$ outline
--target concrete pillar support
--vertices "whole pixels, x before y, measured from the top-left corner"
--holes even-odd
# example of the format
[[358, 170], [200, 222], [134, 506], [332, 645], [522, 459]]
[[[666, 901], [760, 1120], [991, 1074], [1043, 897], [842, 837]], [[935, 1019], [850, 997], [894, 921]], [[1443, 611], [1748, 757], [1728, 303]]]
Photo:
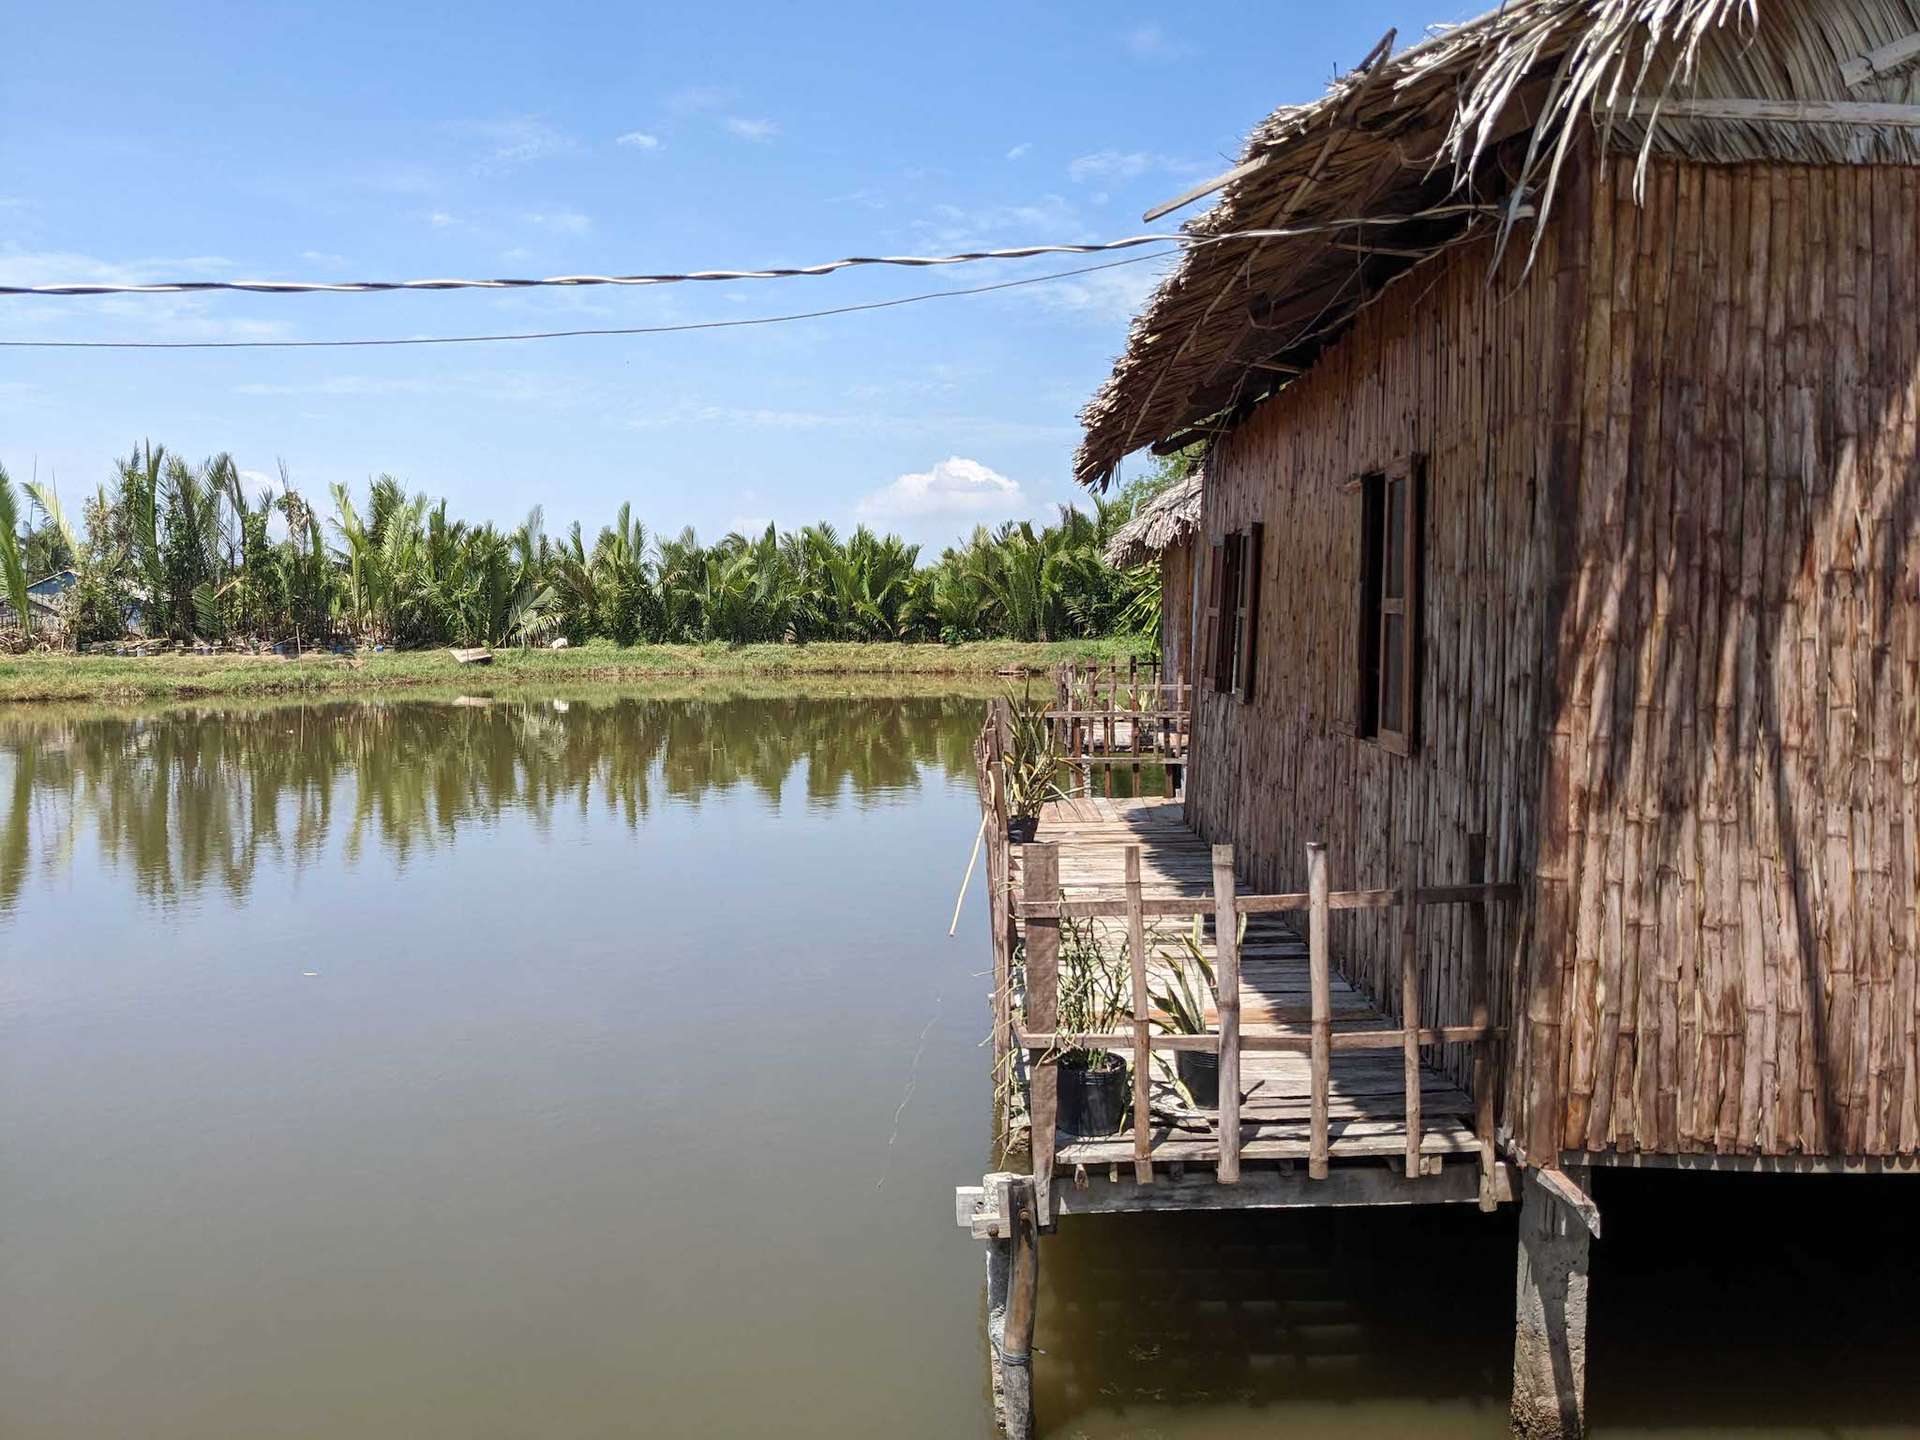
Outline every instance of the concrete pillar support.
[[1527, 1440], [1577, 1440], [1586, 1434], [1585, 1401], [1589, 1242], [1599, 1220], [1589, 1200], [1582, 1209], [1569, 1201], [1569, 1191], [1583, 1199], [1584, 1171], [1548, 1174], [1529, 1168], [1525, 1173], [1518, 1245], [1514, 1374], [1511, 1415], [1513, 1432]]

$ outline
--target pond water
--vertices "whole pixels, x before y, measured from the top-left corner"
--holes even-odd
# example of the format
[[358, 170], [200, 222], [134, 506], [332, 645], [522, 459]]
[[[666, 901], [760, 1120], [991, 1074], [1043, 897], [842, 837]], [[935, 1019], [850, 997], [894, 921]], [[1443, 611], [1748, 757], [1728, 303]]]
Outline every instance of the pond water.
[[[969, 752], [978, 699], [822, 694], [480, 698], [216, 709], [0, 711], [0, 1435], [7, 1437], [596, 1437], [646, 1434], [986, 1436], [980, 1249], [952, 1225], [952, 1192], [991, 1164], [982, 904], [977, 878], [956, 940], [945, 933], [977, 820]], [[1504, 1434], [1513, 1241], [1511, 1215], [1398, 1213], [1078, 1219], [1043, 1244], [1038, 1410], [1053, 1437]], [[1917, 1416], [1911, 1182], [1761, 1182], [1608, 1175], [1599, 1196], [1614, 1228], [1596, 1256], [1593, 1374], [1600, 1433], [1883, 1434]]]

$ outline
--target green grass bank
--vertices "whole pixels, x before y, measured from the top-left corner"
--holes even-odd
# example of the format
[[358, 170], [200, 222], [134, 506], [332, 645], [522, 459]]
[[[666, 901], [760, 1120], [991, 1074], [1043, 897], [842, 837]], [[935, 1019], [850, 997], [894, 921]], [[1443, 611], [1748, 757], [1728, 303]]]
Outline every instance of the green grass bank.
[[562, 651], [502, 649], [488, 666], [460, 666], [445, 649], [363, 654], [350, 658], [316, 654], [297, 659], [245, 656], [158, 656], [142, 658], [32, 654], [0, 657], [0, 703], [63, 701], [129, 701], [231, 697], [356, 694], [417, 688], [507, 688], [519, 685], [624, 685], [658, 680], [851, 676], [989, 679], [1010, 666], [1043, 672], [1062, 662], [1119, 661], [1152, 653], [1146, 641], [1129, 638], [1041, 643], [995, 641], [960, 644], [817, 643], [802, 645], [667, 645], [621, 648], [600, 640]]

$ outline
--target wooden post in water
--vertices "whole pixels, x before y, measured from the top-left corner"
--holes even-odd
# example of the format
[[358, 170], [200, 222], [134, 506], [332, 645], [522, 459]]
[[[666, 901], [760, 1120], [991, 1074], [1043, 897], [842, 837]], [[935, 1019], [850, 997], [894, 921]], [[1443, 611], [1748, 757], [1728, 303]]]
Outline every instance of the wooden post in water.
[[[1056, 1140], [1058, 1080], [1056, 1056], [1051, 1052], [1030, 1057], [1030, 1138], [1035, 1200], [1041, 1228], [1052, 1228], [1051, 1191]], [[1026, 1029], [1035, 1034], [1051, 1034], [1056, 1029], [1058, 1012], [1058, 962], [1061, 923], [1057, 917], [1029, 916], [1026, 922]], [[1023, 846], [1025, 899], [1035, 902], [1057, 902], [1060, 897], [1058, 847], [1051, 843], [1035, 843]]]
[[1240, 1180], [1240, 977], [1234, 857], [1232, 845], [1214, 845], [1211, 853], [1215, 897], [1217, 1008], [1220, 1029], [1219, 1052], [1219, 1120], [1220, 1150], [1217, 1177], [1221, 1184], [1235, 1184]]
[[1037, 1306], [1038, 1252], [1037, 1211], [1029, 1178], [1003, 1173], [986, 1178], [997, 1197], [993, 1208], [1001, 1218], [1001, 1234], [989, 1242], [988, 1329], [992, 1390], [996, 1416], [1006, 1440], [1031, 1440], [1033, 1429], [1031, 1356]]
[[1307, 843], [1309, 900], [1310, 1023], [1311, 1027], [1310, 1072], [1310, 1131], [1309, 1178], [1326, 1179], [1329, 1172], [1329, 1103], [1331, 1035], [1330, 921], [1326, 849], [1320, 841]]

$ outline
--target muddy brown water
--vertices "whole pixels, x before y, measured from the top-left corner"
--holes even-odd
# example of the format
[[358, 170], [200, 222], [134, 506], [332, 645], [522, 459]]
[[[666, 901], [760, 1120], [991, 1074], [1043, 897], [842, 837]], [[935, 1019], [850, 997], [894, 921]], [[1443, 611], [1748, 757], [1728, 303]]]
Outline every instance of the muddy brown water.
[[[133, 711], [0, 710], [0, 1437], [244, 1437], [985, 1436], [980, 1253], [952, 1224], [952, 1191], [990, 1161], [982, 900], [974, 890], [957, 941], [944, 934], [976, 819], [969, 748], [980, 702], [952, 697], [595, 695]], [[1038, 1408], [1048, 1436], [1503, 1435], [1514, 1249], [1511, 1215], [1396, 1211], [1074, 1219], [1043, 1244]], [[1606, 1175], [1597, 1183], [1610, 1230], [1594, 1256], [1593, 1407], [1600, 1434], [1920, 1434], [1913, 1289], [1920, 1182]]]

